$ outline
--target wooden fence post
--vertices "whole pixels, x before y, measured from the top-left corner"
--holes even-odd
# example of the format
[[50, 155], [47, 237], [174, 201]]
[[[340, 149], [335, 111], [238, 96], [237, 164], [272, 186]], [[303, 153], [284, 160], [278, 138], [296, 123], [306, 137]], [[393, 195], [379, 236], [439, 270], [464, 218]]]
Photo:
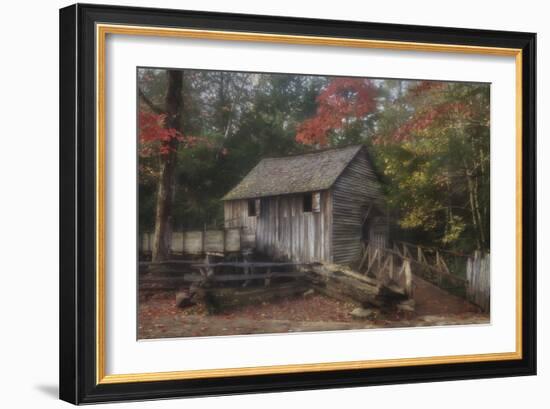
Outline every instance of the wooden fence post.
[[476, 251], [473, 257], [469, 257], [467, 261], [467, 269], [466, 273], [467, 279], [467, 296], [468, 300], [482, 308], [482, 310], [486, 312], [490, 310], [490, 254], [481, 255], [479, 251]]
[[410, 261], [406, 259], [404, 260], [403, 261], [403, 271], [405, 278], [405, 292], [407, 296], [412, 297], [412, 273], [410, 263]]

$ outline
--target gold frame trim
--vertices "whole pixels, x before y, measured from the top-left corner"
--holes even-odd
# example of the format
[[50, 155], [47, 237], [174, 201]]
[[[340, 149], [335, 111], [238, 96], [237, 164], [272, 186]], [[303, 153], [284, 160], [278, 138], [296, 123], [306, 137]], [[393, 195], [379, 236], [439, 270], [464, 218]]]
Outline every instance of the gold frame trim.
[[[302, 36], [241, 32], [137, 26], [106, 24], [96, 24], [96, 150], [96, 191], [97, 195], [96, 258], [96, 384], [103, 384], [208, 378], [325, 371], [459, 363], [517, 360], [522, 359], [522, 165], [522, 49], [391, 41], [311, 36]], [[105, 244], [105, 43], [107, 34], [203, 39], [214, 40], [347, 47], [409, 51], [419, 51], [476, 54], [503, 56], [514, 56], [516, 67], [516, 348], [515, 352], [374, 360], [267, 366], [143, 373], [121, 374], [106, 375], [105, 370], [105, 264], [104, 254]]]

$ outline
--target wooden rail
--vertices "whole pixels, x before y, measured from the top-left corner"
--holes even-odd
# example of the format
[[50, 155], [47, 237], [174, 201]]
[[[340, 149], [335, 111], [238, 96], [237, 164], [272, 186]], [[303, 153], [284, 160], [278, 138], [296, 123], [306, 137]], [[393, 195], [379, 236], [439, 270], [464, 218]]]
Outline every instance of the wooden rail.
[[[412, 292], [412, 274], [417, 275], [441, 287], [445, 283], [448, 288], [466, 288], [467, 280], [451, 271], [446, 260], [449, 256], [448, 253], [444, 256], [441, 252], [403, 242], [395, 242], [392, 249], [384, 248], [367, 243], [359, 267], [359, 272], [387, 281], [393, 281], [404, 288], [406, 292]], [[464, 257], [464, 263], [468, 260]]]
[[489, 254], [482, 255], [479, 251], [470, 257], [462, 253], [445, 250], [399, 241], [395, 241], [391, 249], [378, 247], [370, 243], [366, 244], [359, 269], [362, 274], [377, 276], [384, 275], [391, 279], [400, 279], [403, 274], [407, 275], [406, 270], [443, 288], [454, 292], [480, 307], [484, 311], [490, 311], [490, 261]]
[[391, 250], [369, 244], [366, 245], [358, 270], [366, 276], [376, 278], [381, 285], [390, 289], [394, 292], [401, 293], [408, 296], [412, 296], [413, 289], [412, 282], [412, 278], [411, 259], [402, 256]]
[[[302, 272], [268, 272], [264, 273], [256, 273], [247, 275], [239, 274], [223, 274], [210, 276], [207, 280], [213, 282], [223, 282], [256, 280], [269, 280], [277, 278], [297, 278], [304, 277], [306, 274]], [[201, 283], [205, 281], [205, 277], [200, 274], [187, 274], [181, 277], [159, 277], [143, 278], [138, 282], [141, 284], [174, 283], [174, 284], [181, 283]]]
[[465, 272], [467, 257], [460, 253], [423, 246], [400, 241], [395, 241], [393, 245], [393, 250], [395, 254], [404, 259], [408, 259], [414, 267], [414, 273], [435, 283], [442, 286], [444, 280], [450, 281], [454, 286], [465, 286], [467, 282], [466, 278], [462, 277], [455, 271], [451, 271], [449, 264], [455, 266], [459, 265]]
[[445, 254], [458, 257], [469, 257], [469, 255], [465, 253], [455, 251], [428, 246], [411, 243], [410, 242], [394, 240], [393, 242], [394, 246], [397, 245], [406, 246], [410, 246], [414, 248], [420, 248], [426, 252], [438, 252], [441, 254]]
[[[140, 263], [140, 267], [151, 267], [158, 266], [162, 267], [162, 273], [169, 273], [178, 275], [166, 276], [148, 275], [142, 277], [139, 281], [140, 285], [145, 284], [172, 284], [176, 286], [179, 283], [197, 283], [204, 285], [208, 283], [221, 282], [231, 282], [242, 281], [244, 287], [252, 280], [264, 280], [264, 285], [269, 287], [272, 279], [285, 278], [292, 278], [296, 279], [304, 277], [305, 273], [296, 270], [297, 267], [303, 267], [308, 265], [303, 263], [283, 262], [254, 262], [250, 261], [236, 262], [211, 262], [207, 261], [201, 263], [196, 260], [174, 260], [159, 262], [144, 262]], [[238, 273], [229, 273], [222, 271], [227, 268], [239, 271]], [[293, 267], [292, 271], [276, 271], [279, 269], [284, 269], [289, 267]], [[180, 266], [189, 266], [190, 269], [182, 270]]]

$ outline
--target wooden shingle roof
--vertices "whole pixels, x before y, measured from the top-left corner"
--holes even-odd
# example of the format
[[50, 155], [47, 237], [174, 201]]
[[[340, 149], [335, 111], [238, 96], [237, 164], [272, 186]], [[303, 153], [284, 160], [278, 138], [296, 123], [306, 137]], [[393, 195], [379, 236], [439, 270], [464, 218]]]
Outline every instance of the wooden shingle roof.
[[302, 193], [329, 189], [361, 149], [363, 145], [356, 145], [340, 148], [334, 148], [316, 151], [299, 155], [274, 158], [264, 158], [247, 174], [243, 180], [222, 198], [222, 200], [230, 200], [254, 198], [296, 193]]

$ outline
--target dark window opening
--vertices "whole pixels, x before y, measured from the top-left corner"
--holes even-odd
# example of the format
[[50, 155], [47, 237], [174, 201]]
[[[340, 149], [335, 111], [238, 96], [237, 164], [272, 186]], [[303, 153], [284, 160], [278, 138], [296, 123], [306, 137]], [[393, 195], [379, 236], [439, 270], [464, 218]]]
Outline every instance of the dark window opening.
[[367, 218], [366, 218], [363, 223], [362, 228], [362, 240], [365, 241], [369, 241], [370, 239], [370, 230], [371, 224], [369, 219]]
[[305, 194], [303, 197], [303, 212], [312, 212], [313, 205], [312, 194]]
[[257, 215], [256, 208], [256, 202], [253, 198], [252, 200], [248, 200], [248, 216], [255, 216]]

